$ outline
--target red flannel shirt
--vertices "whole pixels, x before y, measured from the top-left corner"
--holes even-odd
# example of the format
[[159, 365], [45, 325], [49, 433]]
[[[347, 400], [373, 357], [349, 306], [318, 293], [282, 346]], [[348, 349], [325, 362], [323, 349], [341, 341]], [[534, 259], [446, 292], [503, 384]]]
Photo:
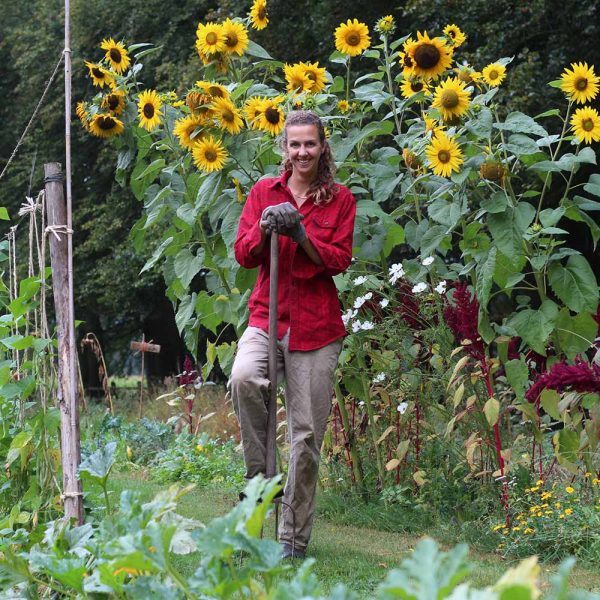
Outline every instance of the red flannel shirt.
[[[323, 266], [313, 263], [304, 250], [288, 236], [279, 236], [278, 340], [290, 329], [289, 350], [311, 351], [320, 348], [344, 336], [346, 332], [341, 317], [340, 305], [333, 277], [347, 269], [351, 262], [353, 233], [356, 208], [354, 197], [348, 188], [339, 185], [333, 199], [324, 206], [316, 206], [311, 199], [306, 200], [298, 210], [304, 217], [303, 223], [308, 237], [323, 261]], [[234, 246], [236, 258], [240, 265], [249, 269], [259, 267], [259, 274], [249, 301], [250, 316], [249, 325], [268, 331], [270, 249], [268, 239], [263, 250], [255, 257], [251, 252], [261, 243], [260, 217], [265, 207], [286, 202], [298, 206], [286, 183], [290, 173], [286, 172], [280, 177], [261, 180], [253, 186], [243, 209]]]

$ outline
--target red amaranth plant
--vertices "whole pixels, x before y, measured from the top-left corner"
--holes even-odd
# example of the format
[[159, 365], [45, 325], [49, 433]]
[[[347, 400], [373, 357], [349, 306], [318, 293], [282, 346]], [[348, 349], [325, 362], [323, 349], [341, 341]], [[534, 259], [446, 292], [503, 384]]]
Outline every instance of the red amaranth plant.
[[194, 370], [192, 361], [189, 355], [185, 356], [183, 372], [175, 377], [179, 386], [191, 389], [187, 395], [183, 400], [190, 433], [193, 433], [193, 413], [194, 393], [191, 391], [199, 378], [198, 372]]
[[600, 366], [596, 364], [590, 365], [578, 357], [574, 364], [569, 365], [564, 361], [557, 363], [548, 371], [539, 376], [535, 382], [526, 393], [526, 397], [529, 402], [535, 403], [544, 389], [552, 389], [561, 392], [568, 388], [577, 392], [600, 392]]
[[469, 292], [468, 287], [468, 283], [455, 283], [454, 291], [452, 298], [453, 304], [448, 304], [444, 310], [444, 315], [446, 322], [453, 333], [456, 340], [461, 344], [467, 339], [469, 343], [464, 345], [465, 350], [475, 359], [484, 362], [485, 358], [484, 344], [479, 334], [478, 329], [479, 303], [476, 297]]
[[401, 317], [408, 326], [416, 330], [423, 330], [426, 326], [421, 317], [420, 304], [412, 290], [411, 286], [406, 280], [401, 280], [398, 286], [398, 299], [399, 303], [395, 311], [399, 313]]

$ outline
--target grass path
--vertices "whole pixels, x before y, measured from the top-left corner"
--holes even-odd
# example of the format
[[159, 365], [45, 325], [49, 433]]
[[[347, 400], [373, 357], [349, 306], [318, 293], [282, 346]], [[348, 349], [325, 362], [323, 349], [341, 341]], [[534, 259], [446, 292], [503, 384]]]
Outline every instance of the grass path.
[[[413, 535], [384, 532], [369, 528], [340, 525], [318, 518], [315, 523], [308, 555], [317, 560], [313, 568], [325, 591], [331, 590], [337, 583], [343, 583], [366, 600], [371, 597], [372, 590], [385, 578], [387, 570], [398, 566], [421, 538]], [[196, 488], [181, 500], [178, 511], [183, 515], [204, 522], [225, 514], [234, 506], [236, 499], [233, 493], [214, 489]], [[482, 587], [494, 583], [511, 564], [497, 556], [471, 552], [472, 571], [470, 580], [475, 587]], [[159, 484], [145, 480], [138, 475], [120, 473], [112, 477], [112, 488], [117, 495], [124, 489], [136, 489], [149, 499], [163, 487]], [[600, 593], [600, 573], [586, 569], [583, 564], [575, 568], [572, 574], [572, 586]], [[199, 561], [196, 555], [176, 557], [178, 567], [187, 575], [192, 575]], [[542, 587], [546, 586], [550, 575], [556, 571], [556, 565], [542, 565]], [[266, 535], [274, 535], [274, 522], [272, 518], [266, 528]]]

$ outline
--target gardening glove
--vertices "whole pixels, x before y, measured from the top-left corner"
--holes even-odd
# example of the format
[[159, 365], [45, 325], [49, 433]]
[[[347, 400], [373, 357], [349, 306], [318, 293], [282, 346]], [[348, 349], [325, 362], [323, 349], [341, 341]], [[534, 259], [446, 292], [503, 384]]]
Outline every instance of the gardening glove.
[[275, 217], [276, 229], [278, 233], [292, 238], [295, 242], [300, 243], [306, 239], [306, 234], [305, 229], [301, 222], [304, 217], [291, 203], [286, 202], [272, 207], [272, 213]]
[[275, 217], [272, 211], [273, 206], [269, 206], [263, 210], [260, 219], [259, 225], [261, 229], [265, 234], [269, 235], [273, 231], [277, 230], [277, 225]]

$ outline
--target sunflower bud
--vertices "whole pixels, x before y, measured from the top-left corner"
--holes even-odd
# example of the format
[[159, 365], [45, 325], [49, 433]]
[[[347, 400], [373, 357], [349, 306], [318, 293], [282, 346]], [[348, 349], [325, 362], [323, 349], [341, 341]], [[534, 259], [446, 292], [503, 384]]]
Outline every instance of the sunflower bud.
[[131, 460], [133, 456], [133, 452], [131, 447], [129, 446], [127, 446], [126, 451], [127, 457], [130, 461]]
[[200, 106], [207, 103], [208, 99], [206, 95], [196, 91], [191, 91], [186, 95], [185, 102], [189, 109], [193, 112], [199, 109]]
[[404, 148], [402, 154], [404, 162], [407, 167], [412, 170], [418, 170], [422, 166], [422, 162], [419, 156], [411, 151], [407, 148]]
[[480, 174], [481, 178], [490, 181], [501, 182], [504, 178], [506, 174], [506, 170], [504, 166], [499, 162], [494, 160], [488, 160], [481, 165], [480, 170]]

